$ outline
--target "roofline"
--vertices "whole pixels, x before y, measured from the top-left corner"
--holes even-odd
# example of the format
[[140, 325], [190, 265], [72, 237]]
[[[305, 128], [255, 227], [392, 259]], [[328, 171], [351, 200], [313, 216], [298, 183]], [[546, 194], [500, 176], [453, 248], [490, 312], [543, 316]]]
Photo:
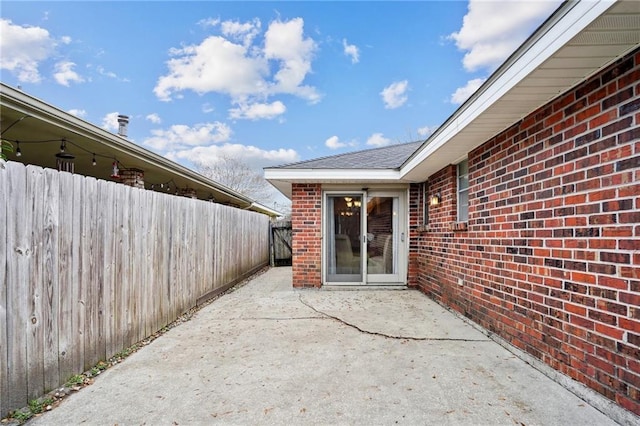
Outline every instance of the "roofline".
[[[303, 180], [324, 181], [336, 180], [361, 181], [400, 181], [400, 171], [397, 169], [301, 169], [297, 168], [293, 169], [281, 169], [273, 168], [269, 170], [269, 180], [286, 180], [299, 181]], [[345, 178], [345, 170], [348, 170], [348, 176]]]
[[255, 207], [257, 211], [271, 212], [275, 217], [281, 215], [281, 213], [262, 205], [243, 195], [198, 173], [160, 155], [156, 154], [129, 141], [123, 137], [112, 133], [78, 117], [64, 111], [33, 96], [0, 82], [0, 101], [25, 114], [79, 135], [99, 141], [114, 150], [122, 152], [140, 159], [181, 177], [198, 183], [224, 194], [245, 208]]
[[[387, 149], [399, 146], [413, 144], [420, 142], [420, 140], [415, 141], [405, 142], [399, 143], [395, 143], [388, 145], [371, 148], [366, 148], [353, 151], [346, 152], [333, 155], [326, 155], [321, 157], [300, 161], [298, 162], [288, 163], [276, 166], [272, 166], [264, 167], [264, 170], [271, 170], [285, 168], [291, 168], [291, 166], [297, 166], [302, 165], [308, 163], [320, 161], [327, 159], [339, 158], [356, 154], [363, 152], [368, 152], [380, 150]], [[295, 169], [303, 170], [303, 168], [297, 168]]]
[[403, 178], [412, 171], [433, 153], [440, 148], [475, 119], [498, 99], [519, 83], [525, 77], [553, 55], [556, 51], [567, 43], [614, 4], [618, 0], [605, 0], [583, 1], [567, 0], [490, 76], [428, 139], [409, 157], [401, 167], [400, 173]]

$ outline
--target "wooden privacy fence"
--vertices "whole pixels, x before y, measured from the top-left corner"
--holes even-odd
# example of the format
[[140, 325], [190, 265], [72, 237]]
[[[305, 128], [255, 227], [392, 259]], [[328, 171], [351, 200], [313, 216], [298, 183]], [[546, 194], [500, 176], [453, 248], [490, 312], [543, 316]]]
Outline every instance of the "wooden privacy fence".
[[205, 298], [247, 276], [269, 262], [269, 218], [264, 215], [217, 204], [134, 188], [115, 183], [18, 163], [0, 161], [0, 313], [0, 414], [25, 406], [27, 402], [66, 382], [71, 376], [82, 372], [157, 331]]

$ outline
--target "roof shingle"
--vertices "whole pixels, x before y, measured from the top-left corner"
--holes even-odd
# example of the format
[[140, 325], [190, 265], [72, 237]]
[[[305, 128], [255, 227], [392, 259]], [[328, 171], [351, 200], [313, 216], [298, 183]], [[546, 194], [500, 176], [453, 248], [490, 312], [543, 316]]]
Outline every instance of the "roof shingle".
[[422, 141], [405, 143], [347, 153], [278, 166], [272, 169], [399, 169], [402, 165], [421, 145]]

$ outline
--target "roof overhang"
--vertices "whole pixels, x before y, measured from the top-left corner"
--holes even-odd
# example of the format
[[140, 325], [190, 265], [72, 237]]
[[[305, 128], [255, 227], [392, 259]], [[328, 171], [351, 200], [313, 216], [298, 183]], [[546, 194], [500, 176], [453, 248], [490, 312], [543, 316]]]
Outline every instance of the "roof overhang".
[[273, 168], [269, 168], [265, 170], [265, 175], [271, 184], [275, 186], [281, 193], [290, 198], [292, 190], [291, 183], [299, 183], [352, 184], [374, 184], [397, 183], [402, 181], [399, 170], [383, 169], [299, 169]]
[[[195, 190], [198, 198], [206, 200], [212, 197], [216, 202], [254, 211], [276, 217], [281, 213], [255, 202], [249, 198], [166, 158], [149, 151], [135, 144], [123, 137], [112, 133], [44, 102], [22, 91], [0, 83], [0, 122], [2, 129], [2, 138], [12, 141], [21, 141], [22, 156], [18, 158], [10, 154], [10, 160], [52, 168], [56, 167], [56, 155], [59, 151], [61, 139], [66, 138], [68, 151], [75, 156], [74, 164], [75, 173], [111, 181], [112, 162], [117, 159], [120, 167], [144, 170], [144, 177], [147, 188], [153, 183], [160, 184], [169, 182], [173, 190], [189, 188]], [[96, 155], [97, 166], [92, 165], [93, 154]]]
[[494, 136], [518, 122], [533, 111], [544, 105], [640, 45], [640, 8], [636, 0], [628, 1], [601, 0], [597, 1], [571, 1], [563, 3], [551, 17], [441, 126], [427, 140], [401, 168], [401, 178], [412, 181], [423, 181], [446, 165], [451, 164]]
[[[640, 45], [640, 9], [636, 0], [595, 0], [591, 1], [567, 1], [556, 10], [517, 51], [513, 53], [457, 111], [438, 128], [404, 164], [399, 171], [392, 170], [387, 177], [398, 182], [421, 182], [444, 167], [465, 157], [467, 153], [519, 121], [538, 108], [544, 105]], [[290, 197], [292, 182], [323, 182], [324, 170], [272, 168], [265, 170], [265, 177], [284, 194]], [[356, 176], [365, 177], [364, 173], [351, 169], [331, 170], [343, 178], [340, 182], [349, 182]], [[383, 171], [377, 170], [372, 174], [372, 182], [384, 175]]]

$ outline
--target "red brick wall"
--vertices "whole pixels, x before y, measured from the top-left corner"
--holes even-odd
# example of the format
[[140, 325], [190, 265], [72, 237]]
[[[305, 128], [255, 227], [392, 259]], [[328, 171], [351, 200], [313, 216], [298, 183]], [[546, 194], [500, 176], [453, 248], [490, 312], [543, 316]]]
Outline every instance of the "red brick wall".
[[292, 184], [292, 250], [293, 254], [292, 263], [293, 287], [321, 287], [321, 200], [322, 196], [320, 184]]
[[[421, 228], [422, 203], [411, 204], [411, 232], [410, 283], [556, 369], [581, 382], [636, 414], [640, 413], [640, 51], [636, 51], [599, 74], [530, 115], [509, 129], [469, 153], [470, 200], [468, 230], [454, 232], [449, 229], [456, 216], [455, 195], [456, 184], [455, 167], [449, 166], [428, 178], [428, 194], [440, 192], [443, 200], [438, 207], [430, 207], [430, 224]], [[420, 185], [413, 185], [411, 195], [418, 195]]]

